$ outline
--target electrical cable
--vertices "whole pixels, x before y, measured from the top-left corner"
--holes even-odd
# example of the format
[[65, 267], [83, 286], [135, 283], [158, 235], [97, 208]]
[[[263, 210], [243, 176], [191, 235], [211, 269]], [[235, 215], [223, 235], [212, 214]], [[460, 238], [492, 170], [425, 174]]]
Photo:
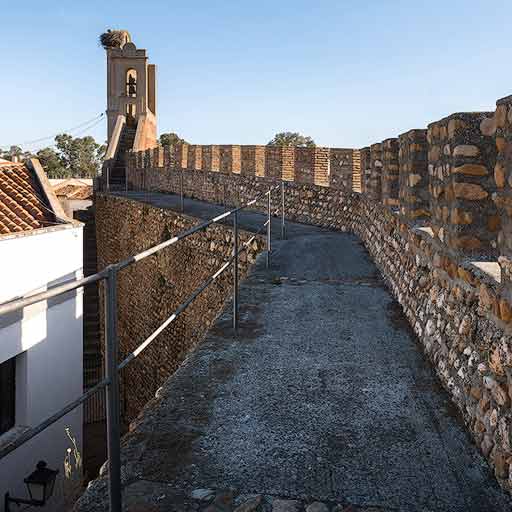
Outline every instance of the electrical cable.
[[6, 148], [8, 149], [13, 146], [24, 147], [22, 146], [30, 145], [47, 140], [53, 139], [58, 135], [62, 133], [69, 133], [81, 128], [86, 127], [85, 129], [90, 128], [85, 126], [89, 124], [98, 121], [98, 122], [104, 118], [106, 112], [103, 112], [93, 118], [83, 122], [70, 128], [66, 130], [60, 131], [56, 134], [24, 142], [17, 144], [4, 145], [0, 145], [0, 148]]

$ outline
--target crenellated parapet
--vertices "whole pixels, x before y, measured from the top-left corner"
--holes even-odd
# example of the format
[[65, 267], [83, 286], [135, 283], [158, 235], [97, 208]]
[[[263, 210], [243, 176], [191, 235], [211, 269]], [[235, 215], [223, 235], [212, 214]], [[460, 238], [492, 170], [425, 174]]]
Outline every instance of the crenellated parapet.
[[385, 206], [398, 207], [399, 205], [399, 173], [398, 150], [398, 138], [388, 138], [382, 142], [382, 177], [382, 201]]
[[428, 221], [431, 215], [430, 210], [430, 201], [428, 167], [427, 157], [428, 153], [427, 130], [421, 129], [413, 129], [399, 136], [399, 193], [400, 213], [406, 219], [413, 222], [419, 222]]
[[496, 189], [493, 199], [499, 211], [501, 220], [501, 230], [498, 237], [498, 245], [500, 252], [499, 262], [501, 269], [502, 284], [506, 297], [512, 303], [512, 96], [508, 96], [497, 101], [497, 107], [494, 117], [485, 124], [484, 128], [490, 135], [494, 135], [496, 147], [496, 162], [493, 172], [493, 178]]
[[189, 145], [188, 148], [187, 169], [192, 170], [202, 170], [202, 146], [198, 145]]
[[429, 125], [427, 137], [429, 142], [428, 163], [429, 167], [432, 221], [432, 228], [436, 237], [454, 252], [463, 255], [492, 254], [496, 253], [496, 244], [500, 221], [492, 196], [495, 186], [492, 172], [496, 158], [495, 142], [492, 134], [488, 134], [486, 128], [493, 114], [488, 112], [457, 113]]
[[329, 170], [327, 182], [331, 187], [346, 190], [352, 190], [354, 174], [358, 174], [358, 178], [360, 181], [360, 160], [359, 151], [357, 150], [342, 148], [331, 148], [329, 154]]
[[360, 161], [361, 183], [361, 193], [368, 193], [370, 186], [371, 172], [371, 168], [370, 147], [365, 147], [360, 149]]
[[261, 145], [246, 145], [240, 146], [241, 150], [241, 174], [248, 176], [258, 176], [263, 177], [265, 174], [265, 146]]
[[370, 146], [370, 169], [369, 178], [367, 182], [367, 186], [366, 193], [369, 198], [377, 202], [380, 202], [382, 198], [382, 143], [375, 143]]

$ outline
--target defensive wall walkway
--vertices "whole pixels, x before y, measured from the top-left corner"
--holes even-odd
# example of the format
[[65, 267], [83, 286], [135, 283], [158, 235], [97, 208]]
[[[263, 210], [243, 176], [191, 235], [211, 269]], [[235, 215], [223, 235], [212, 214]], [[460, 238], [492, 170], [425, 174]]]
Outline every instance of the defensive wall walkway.
[[[202, 343], [166, 383], [123, 441], [124, 506], [127, 510], [161, 512], [192, 510], [225, 511], [229, 510], [320, 511], [510, 511], [511, 499], [501, 490], [427, 361], [400, 308], [383, 284], [377, 269], [356, 236], [288, 222], [286, 240], [279, 240], [279, 224], [276, 219], [271, 268], [267, 270], [263, 253], [240, 288], [240, 328], [237, 334], [232, 331], [231, 308], [227, 307]], [[106, 479], [95, 480], [81, 505], [83, 510], [107, 510]], [[128, 197], [160, 207], [179, 211], [179, 197], [168, 194], [131, 192]], [[185, 199], [185, 212], [199, 218], [210, 218], [222, 211], [221, 206]], [[239, 218], [240, 228], [254, 231], [264, 222], [264, 214], [243, 211]]]

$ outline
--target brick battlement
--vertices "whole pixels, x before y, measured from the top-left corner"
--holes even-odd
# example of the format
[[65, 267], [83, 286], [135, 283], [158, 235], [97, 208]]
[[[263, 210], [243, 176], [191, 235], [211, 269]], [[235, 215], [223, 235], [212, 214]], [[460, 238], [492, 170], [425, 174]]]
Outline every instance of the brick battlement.
[[[361, 149], [314, 147], [293, 147], [222, 145], [177, 145], [172, 147], [156, 148], [130, 154], [129, 161], [130, 172], [134, 179], [138, 169], [163, 168], [173, 170], [209, 171], [229, 175], [236, 174], [333, 188], [339, 190], [361, 192], [372, 200], [399, 212], [404, 219], [432, 229], [433, 234], [453, 256], [487, 259], [497, 259], [500, 254], [503, 261], [512, 261], [512, 212], [512, 194], [508, 148], [512, 148], [512, 95], [497, 101], [496, 112], [478, 112], [454, 113], [430, 124], [424, 129], [413, 129], [396, 137], [391, 137]], [[512, 264], [501, 265], [503, 269], [512, 268]]]
[[315, 147], [288, 147], [253, 145], [199, 145], [180, 144], [170, 147], [160, 147], [130, 153], [129, 168], [166, 168], [188, 170], [201, 170], [231, 174], [262, 177], [352, 190], [354, 182], [357, 191], [360, 186], [360, 153], [358, 149]]
[[[462, 415], [476, 443], [490, 463], [501, 485], [512, 491], [512, 372], [512, 97], [508, 97], [498, 101], [496, 111], [452, 114], [421, 129], [414, 129], [358, 150], [320, 147], [308, 148], [227, 145], [217, 146], [180, 145], [170, 148], [156, 148], [130, 154], [128, 161], [128, 184], [131, 189], [178, 193], [182, 190], [187, 197], [233, 206], [250, 199], [276, 181], [284, 182], [286, 215], [289, 220], [354, 233], [361, 239], [393, 292], [443, 384]], [[280, 202], [273, 195], [273, 209], [277, 215]], [[263, 201], [253, 206], [263, 211], [266, 206]]]

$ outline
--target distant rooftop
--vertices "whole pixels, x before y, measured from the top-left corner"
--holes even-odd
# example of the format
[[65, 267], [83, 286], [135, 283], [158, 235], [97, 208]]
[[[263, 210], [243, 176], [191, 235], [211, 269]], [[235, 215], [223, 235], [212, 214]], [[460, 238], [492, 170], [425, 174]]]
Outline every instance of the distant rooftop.
[[54, 179], [49, 181], [53, 185], [53, 189], [57, 197], [63, 197], [67, 199], [92, 200], [93, 192], [92, 184], [86, 182], [75, 178], [71, 178], [58, 182], [60, 183], [53, 184]]
[[35, 230], [60, 223], [50, 205], [34, 170], [30, 169], [25, 163], [14, 163], [0, 158], [0, 236], [15, 233]]

